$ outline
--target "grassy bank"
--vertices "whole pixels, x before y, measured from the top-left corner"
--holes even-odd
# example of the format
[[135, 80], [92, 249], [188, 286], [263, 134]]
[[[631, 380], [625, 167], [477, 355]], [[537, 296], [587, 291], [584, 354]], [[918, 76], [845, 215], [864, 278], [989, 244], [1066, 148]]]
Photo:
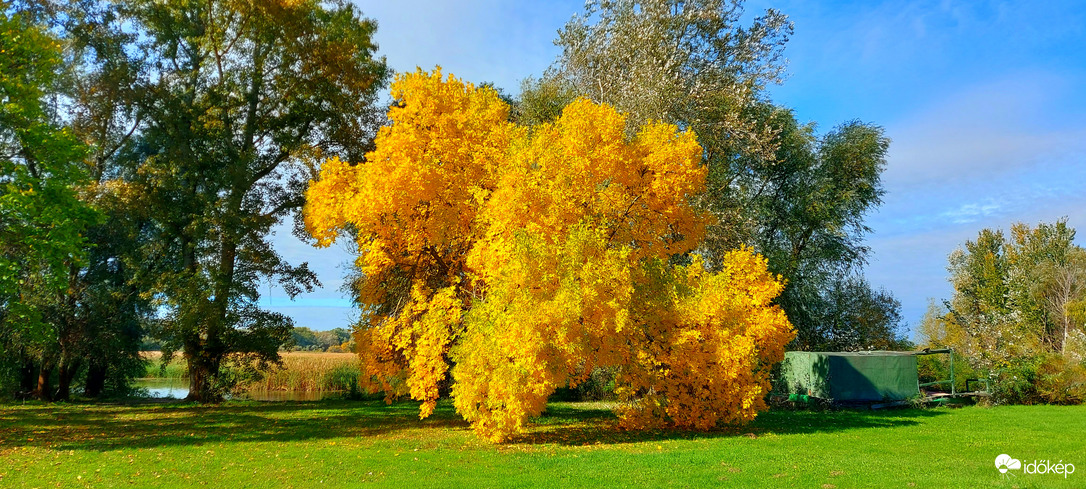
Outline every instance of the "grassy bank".
[[[359, 487], [596, 487], [797, 487], [830, 489], [858, 487], [1065, 488], [1086, 486], [1086, 454], [1081, 433], [1086, 432], [1086, 408], [1046, 406], [876, 411], [770, 411], [747, 427], [711, 433], [660, 432], [634, 433], [616, 430], [611, 413], [598, 404], [552, 404], [527, 434], [510, 444], [496, 446], [477, 440], [446, 403], [429, 419], [419, 422], [415, 403], [327, 401], [310, 403], [230, 403], [214, 406], [148, 404], [132, 406], [82, 405], [0, 405], [0, 486], [7, 487], [188, 487], [204, 485], [219, 487]], [[1004, 480], [992, 463], [1003, 452], [1026, 463], [1043, 459], [1075, 463], [1079, 467], [1072, 476], [1030, 475], [1018, 471]]]
[[[261, 379], [238, 386], [238, 390], [252, 392], [285, 391], [308, 392], [335, 391], [350, 391], [357, 388], [359, 372], [357, 355], [349, 353], [299, 352], [285, 352], [281, 354], [283, 363], [282, 368], [275, 368], [265, 373]], [[184, 359], [178, 355], [163, 369], [161, 365], [161, 352], [143, 352], [143, 357], [149, 360], [146, 378], [182, 380], [187, 380], [187, 366]]]

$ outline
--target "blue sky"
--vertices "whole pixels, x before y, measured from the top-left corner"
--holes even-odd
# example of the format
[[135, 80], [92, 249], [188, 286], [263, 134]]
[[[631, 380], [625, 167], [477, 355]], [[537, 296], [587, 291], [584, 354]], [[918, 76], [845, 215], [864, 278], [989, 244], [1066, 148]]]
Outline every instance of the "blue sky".
[[[1033, 223], [1067, 217], [1070, 225], [1082, 230], [1077, 243], [1086, 244], [1086, 9], [1076, 1], [977, 1], [825, 2], [769, 0], [747, 2], [750, 16], [771, 7], [783, 11], [795, 24], [795, 33], [786, 50], [790, 75], [783, 85], [769, 89], [774, 102], [794, 108], [799, 119], [817, 122], [822, 132], [851, 119], [880, 124], [893, 140], [883, 181], [887, 191], [883, 205], [866, 220], [874, 231], [866, 240], [872, 251], [866, 274], [872, 283], [892, 291], [902, 303], [905, 321], [911, 326], [918, 323], [930, 300], [950, 297], [945, 268], [947, 255], [984, 227], [1006, 228], [1018, 221]], [[529, 2], [505, 0], [400, 1], [357, 1], [365, 16], [377, 19], [379, 52], [397, 72], [439, 66], [469, 81], [490, 81], [515, 95], [523, 78], [540, 74], [559, 53], [552, 43], [558, 29], [584, 6], [582, 1]], [[309, 261], [325, 286], [290, 303], [281, 291], [269, 288], [263, 304], [295, 318], [297, 325], [320, 329], [348, 326], [355, 313], [339, 287], [351, 256], [344, 244], [315, 250], [282, 230], [275, 244], [291, 262]]]

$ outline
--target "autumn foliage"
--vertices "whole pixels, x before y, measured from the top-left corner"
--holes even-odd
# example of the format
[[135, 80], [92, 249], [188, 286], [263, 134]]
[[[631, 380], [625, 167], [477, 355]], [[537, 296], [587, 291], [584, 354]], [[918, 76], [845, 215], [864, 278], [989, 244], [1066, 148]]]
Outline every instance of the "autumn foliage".
[[491, 89], [474, 87], [438, 71], [400, 76], [391, 87], [395, 103], [364, 164], [330, 159], [307, 191], [306, 228], [325, 247], [346, 231], [357, 241], [359, 278], [353, 283], [363, 315], [356, 334], [368, 389], [423, 401], [420, 416], [428, 416], [446, 387], [450, 387], [455, 406], [480, 435], [499, 442], [520, 431], [528, 418], [540, 414], [555, 388], [582, 383], [597, 366], [616, 369], [620, 422], [630, 428], [669, 426], [706, 429], [721, 423], [750, 421], [763, 406], [770, 370], [795, 334], [783, 312], [771, 302], [782, 291], [781, 279], [767, 272], [765, 259], [743, 248], [716, 258], [720, 271], [710, 272], [695, 251], [709, 220], [688, 203], [706, 184], [701, 148], [692, 133], [664, 123], [649, 123], [629, 137], [624, 116], [608, 106], [580, 99], [567, 106], [555, 122], [528, 128], [509, 122], [509, 106]]

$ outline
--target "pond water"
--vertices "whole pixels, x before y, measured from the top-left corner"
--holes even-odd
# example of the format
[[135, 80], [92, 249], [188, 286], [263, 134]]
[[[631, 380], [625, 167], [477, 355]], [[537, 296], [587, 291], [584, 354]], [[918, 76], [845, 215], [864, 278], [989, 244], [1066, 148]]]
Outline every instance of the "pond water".
[[[335, 391], [265, 391], [263, 392], [244, 392], [232, 395], [231, 399], [262, 401], [314, 401], [343, 394]], [[145, 389], [151, 398], [168, 399], [184, 399], [189, 393], [187, 380], [143, 378], [137, 379], [132, 383], [135, 387]]]

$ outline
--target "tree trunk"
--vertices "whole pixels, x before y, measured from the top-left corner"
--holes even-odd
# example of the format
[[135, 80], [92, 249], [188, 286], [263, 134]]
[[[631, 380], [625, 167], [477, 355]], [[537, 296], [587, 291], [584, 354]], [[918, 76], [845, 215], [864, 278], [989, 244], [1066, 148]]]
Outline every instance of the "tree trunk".
[[43, 401], [51, 401], [51, 377], [53, 369], [49, 362], [43, 359], [39, 369], [36, 389], [34, 393], [34, 397]]
[[58, 387], [56, 393], [55, 400], [60, 401], [66, 401], [70, 400], [70, 391], [71, 383], [79, 369], [80, 363], [77, 359], [67, 358], [63, 358], [59, 367]]
[[[220, 389], [213, 385], [219, 374], [222, 360], [229, 350], [224, 338], [230, 296], [233, 292], [233, 282], [237, 249], [237, 244], [231, 232], [225, 232], [220, 243], [219, 256], [219, 269], [220, 275], [216, 281], [212, 306], [213, 313], [203, 318], [207, 338], [193, 337], [185, 346], [185, 353], [188, 363], [190, 382], [190, 389], [187, 399], [198, 402], [221, 402], [223, 393]], [[230, 211], [235, 214], [240, 210], [241, 198], [231, 198]]]
[[214, 387], [214, 380], [217, 375], [216, 369], [203, 362], [198, 361], [194, 362], [190, 361], [188, 369], [190, 382], [189, 389], [189, 393], [186, 400], [204, 403], [214, 403], [222, 401], [222, 393], [218, 392]]
[[1060, 350], [1061, 354], [1066, 354], [1066, 348], [1069, 337], [1070, 323], [1070, 318], [1064, 316], [1064, 326], [1063, 335], [1061, 343]]
[[187, 349], [185, 356], [188, 364], [189, 381], [189, 392], [186, 400], [204, 403], [213, 403], [222, 401], [222, 393], [215, 387], [214, 383], [219, 371], [219, 363], [214, 352], [208, 352], [204, 347], [192, 346]]
[[185, 400], [199, 402], [207, 402], [209, 377], [207, 370], [200, 363], [195, 357], [188, 358], [188, 374], [190, 382], [188, 395]]
[[104, 385], [107, 371], [106, 365], [97, 363], [92, 361], [88, 369], [87, 378], [84, 391], [84, 395], [91, 398], [95, 398], [99, 397], [104, 389]]
[[20, 369], [20, 386], [18, 396], [23, 399], [30, 397], [33, 397], [36, 387], [36, 375], [37, 370], [35, 362], [30, 357], [24, 357], [23, 365]]

